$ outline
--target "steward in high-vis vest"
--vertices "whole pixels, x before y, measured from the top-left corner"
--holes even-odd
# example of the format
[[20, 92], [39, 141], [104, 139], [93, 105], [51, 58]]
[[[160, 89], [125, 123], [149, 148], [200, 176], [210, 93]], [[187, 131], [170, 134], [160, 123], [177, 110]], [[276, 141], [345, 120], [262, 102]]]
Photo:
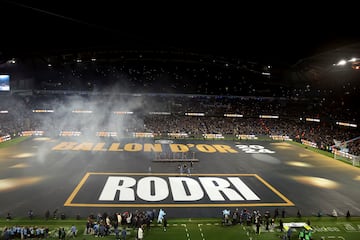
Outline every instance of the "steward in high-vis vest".
[[304, 240], [305, 238], [305, 230], [301, 230], [299, 233], [299, 240]]

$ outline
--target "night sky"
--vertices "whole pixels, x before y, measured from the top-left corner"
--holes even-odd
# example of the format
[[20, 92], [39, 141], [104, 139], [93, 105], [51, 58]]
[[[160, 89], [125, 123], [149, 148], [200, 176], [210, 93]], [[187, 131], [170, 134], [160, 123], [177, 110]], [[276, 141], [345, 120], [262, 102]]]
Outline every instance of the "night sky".
[[333, 6], [324, 6], [321, 10], [306, 2], [280, 4], [260, 3], [220, 2], [222, 3], [200, 2], [170, 1], [166, 3], [142, 2], [131, 1], [131, 3], [120, 1], [109, 3], [105, 1], [48, 1], [0, 0], [0, 17], [2, 29], [0, 51], [14, 53], [43, 50], [64, 49], [93, 48], [99, 47], [127, 49], [155, 49], [192, 51], [241, 57], [251, 59], [282, 61], [293, 63], [302, 58], [359, 41], [360, 34], [355, 25], [356, 14], [352, 14], [353, 6], [337, 4]]

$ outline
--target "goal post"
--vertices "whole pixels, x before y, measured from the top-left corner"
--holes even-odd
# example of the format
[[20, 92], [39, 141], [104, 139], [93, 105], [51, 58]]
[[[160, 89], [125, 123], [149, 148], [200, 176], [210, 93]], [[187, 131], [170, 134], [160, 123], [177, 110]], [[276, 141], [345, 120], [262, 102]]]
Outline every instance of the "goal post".
[[350, 154], [346, 152], [340, 151], [342, 150], [333, 149], [334, 159], [339, 160], [345, 161], [351, 163], [353, 166], [360, 167], [360, 157], [355, 155]]
[[342, 142], [334, 139], [334, 144], [332, 147], [332, 152], [334, 155], [334, 159], [339, 160], [345, 161], [350, 163], [354, 166], [360, 167], [360, 156], [357, 156], [353, 154], [350, 154], [349, 151], [348, 145], [352, 143], [360, 140], [360, 136], [346, 141], [344, 141]]

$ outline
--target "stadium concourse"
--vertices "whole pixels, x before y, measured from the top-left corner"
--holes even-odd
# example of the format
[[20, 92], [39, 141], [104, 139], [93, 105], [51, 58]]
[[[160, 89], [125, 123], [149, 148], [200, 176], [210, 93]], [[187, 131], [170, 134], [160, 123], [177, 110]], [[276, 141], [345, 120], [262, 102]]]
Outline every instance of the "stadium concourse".
[[0, 200], [0, 213], [3, 218], [9, 212], [13, 217], [26, 216], [30, 208], [36, 216], [44, 217], [46, 211], [67, 217], [86, 216], [99, 213], [134, 212], [138, 210], [164, 210], [169, 218], [221, 217], [224, 209], [232, 211], [245, 209], [273, 212], [277, 209], [285, 212], [286, 216], [295, 216], [299, 210], [302, 215], [331, 214], [334, 208], [339, 215], [345, 215], [348, 209], [352, 215], [360, 215], [358, 204], [360, 193], [357, 189], [360, 179], [360, 169], [314, 152], [286, 141], [231, 140], [162, 139], [156, 140], [149, 138], [111, 138], [53, 137], [32, 136], [22, 142], [0, 150], [1, 159], [0, 166], [1, 171], [0, 190], [2, 196]]

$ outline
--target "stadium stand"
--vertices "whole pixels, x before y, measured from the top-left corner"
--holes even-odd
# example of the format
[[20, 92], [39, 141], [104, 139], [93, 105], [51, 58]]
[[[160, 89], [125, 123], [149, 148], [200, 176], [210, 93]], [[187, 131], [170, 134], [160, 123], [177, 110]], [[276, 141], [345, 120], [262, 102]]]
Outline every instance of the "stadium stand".
[[[307, 142], [323, 150], [331, 151], [335, 140], [342, 142], [360, 136], [358, 128], [359, 110], [355, 103], [360, 89], [357, 82], [352, 78], [336, 83], [327, 84], [285, 81], [264, 65], [234, 59], [187, 53], [172, 53], [146, 52], [127, 51], [118, 53], [110, 52], [96, 57], [84, 54], [77, 58], [72, 55], [61, 60], [53, 58], [51, 67], [37, 59], [25, 60], [17, 66], [1, 66], [8, 72], [14, 75], [13, 90], [11, 94], [2, 96], [7, 100], [1, 102], [1, 136], [19, 136], [24, 131], [39, 131], [57, 135], [61, 132], [78, 132], [96, 135], [88, 131], [103, 132], [116, 132], [116, 136], [128, 136], [135, 132], [148, 133], [164, 136], [170, 133], [185, 134], [189, 137], [201, 137], [205, 134], [218, 134], [235, 139], [238, 135], [275, 136], [283, 136], [302, 143]], [[359, 140], [348, 143], [349, 153], [359, 155]], [[24, 83], [24, 77], [17, 73], [15, 68], [28, 70], [23, 73], [30, 79], [28, 83]], [[25, 91], [16, 91], [29, 84], [32, 88]], [[28, 65], [38, 66], [29, 70]], [[70, 116], [72, 121], [68, 122], [65, 118]]]

